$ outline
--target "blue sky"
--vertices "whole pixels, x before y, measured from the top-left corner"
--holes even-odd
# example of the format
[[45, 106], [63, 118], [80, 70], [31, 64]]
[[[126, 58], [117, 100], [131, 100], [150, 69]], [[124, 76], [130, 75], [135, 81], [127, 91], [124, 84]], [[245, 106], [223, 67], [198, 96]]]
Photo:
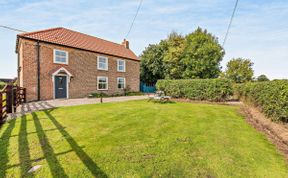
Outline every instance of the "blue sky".
[[[0, 0], [0, 25], [6, 25], [29, 31], [61, 26], [116, 42], [121, 42], [125, 36], [128, 30], [138, 5], [139, 0], [110, 0], [104, 1], [96, 0], [92, 1], [74, 0], [52, 0], [48, 1], [34, 0]], [[239, 57], [250, 58], [254, 63], [255, 75], [265, 74], [270, 78], [288, 78], [288, 0], [239, 0], [238, 8], [234, 20], [225, 48], [226, 54], [222, 63], [223, 68], [232, 57]], [[144, 0], [136, 21], [128, 39], [132, 50], [138, 55], [143, 51], [147, 45], [159, 42], [159, 40], [165, 38], [170, 31], [175, 31], [184, 35], [193, 31], [199, 26], [205, 28], [219, 38], [219, 42], [222, 43], [233, 8], [235, 0]], [[0, 78], [5, 77], [15, 77], [17, 63], [15, 51], [16, 32], [0, 28]]]

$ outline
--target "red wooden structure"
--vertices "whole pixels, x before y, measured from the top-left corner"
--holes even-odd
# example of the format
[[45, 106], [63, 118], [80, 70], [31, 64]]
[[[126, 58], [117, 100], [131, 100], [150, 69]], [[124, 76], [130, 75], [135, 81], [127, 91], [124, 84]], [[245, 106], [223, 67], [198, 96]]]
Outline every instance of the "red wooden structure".
[[21, 104], [26, 102], [26, 89], [22, 87], [16, 86], [12, 84], [8, 84], [1, 90], [0, 91], [0, 122], [3, 122], [5, 118], [6, 118], [8, 113], [16, 112], [17, 107]]

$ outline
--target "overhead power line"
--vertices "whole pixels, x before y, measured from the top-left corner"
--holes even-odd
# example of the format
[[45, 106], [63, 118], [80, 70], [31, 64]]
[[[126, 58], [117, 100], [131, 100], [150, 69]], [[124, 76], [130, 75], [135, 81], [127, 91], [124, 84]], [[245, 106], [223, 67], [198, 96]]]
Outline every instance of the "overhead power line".
[[12, 27], [1, 25], [0, 26], [0, 27], [5, 28], [10, 30], [19, 32], [23, 33], [27, 32], [26, 31], [18, 29]]
[[137, 9], [136, 13], [131, 24], [127, 34], [126, 34], [125, 38], [126, 40], [129, 35], [132, 29], [136, 18], [138, 14], [142, 4], [143, 0], [140, 0], [140, 2]]
[[227, 29], [224, 40], [222, 46], [224, 46], [227, 40], [230, 29], [234, 18], [237, 7], [238, 5], [238, 1], [240, 0], [236, 0], [232, 15]]

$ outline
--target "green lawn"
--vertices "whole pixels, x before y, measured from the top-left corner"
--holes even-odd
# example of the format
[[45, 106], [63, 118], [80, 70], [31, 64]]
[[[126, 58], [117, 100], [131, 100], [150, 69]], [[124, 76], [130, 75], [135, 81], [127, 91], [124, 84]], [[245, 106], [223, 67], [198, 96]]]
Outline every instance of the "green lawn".
[[[258, 132], [245, 122], [244, 118], [239, 113], [239, 108], [235, 106], [214, 105], [206, 104], [176, 103], [166, 104], [152, 103], [145, 101], [132, 101], [128, 102], [96, 104], [61, 108], [33, 113], [3, 125], [0, 131], [0, 177], [35, 177], [175, 177], [265, 177], [269, 178], [278, 177], [288, 177], [288, 168], [287, 163], [272, 144], [268, 142], [264, 135]], [[27, 174], [28, 169], [36, 165], [43, 166], [33, 174]]]

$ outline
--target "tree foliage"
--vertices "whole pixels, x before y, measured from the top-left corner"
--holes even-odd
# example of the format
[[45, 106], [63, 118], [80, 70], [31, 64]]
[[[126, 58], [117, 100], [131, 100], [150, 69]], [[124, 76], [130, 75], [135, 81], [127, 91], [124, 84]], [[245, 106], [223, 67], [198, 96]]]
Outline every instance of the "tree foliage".
[[183, 54], [184, 48], [184, 42], [185, 38], [175, 32], [172, 32], [168, 37], [168, 38], [166, 41], [167, 46], [167, 50], [165, 54], [164, 55], [164, 60], [165, 74], [164, 74], [166, 79], [180, 79], [182, 78], [182, 74], [185, 66], [184, 66], [182, 61], [184, 53]]
[[269, 78], [265, 75], [263, 74], [259, 76], [258, 75], [257, 80], [258, 82], [269, 81]]
[[249, 59], [238, 58], [230, 60], [227, 64], [227, 68], [225, 72], [225, 77], [237, 83], [241, 83], [245, 82], [250, 81], [252, 80], [254, 73], [252, 66], [253, 68], [253, 62]]
[[184, 60], [185, 69], [183, 74], [183, 78], [217, 78], [221, 71], [220, 63], [222, 60], [225, 53], [221, 46], [218, 42], [217, 38], [210, 33], [207, 32], [207, 30], [203, 30], [199, 28], [192, 33], [186, 36], [185, 45], [185, 52], [183, 62]]
[[167, 50], [166, 42], [165, 41], [161, 41], [159, 44], [155, 45], [150, 45], [147, 47], [146, 47], [141, 56], [141, 62], [140, 66], [141, 70], [140, 75], [141, 81], [143, 81], [147, 83], [157, 83], [155, 82], [159, 79], [163, 79], [164, 77], [164, 70], [163, 61], [164, 55]]
[[223, 58], [224, 54], [224, 50], [218, 42], [217, 38], [210, 33], [205, 30], [199, 28], [190, 34], [183, 36], [174, 32], [168, 35], [167, 39], [162, 40], [159, 44], [150, 45], [142, 52], [141, 59], [141, 81], [148, 83], [152, 82], [155, 83], [159, 79], [181, 79], [204, 78], [217, 78], [221, 72], [220, 63]]

